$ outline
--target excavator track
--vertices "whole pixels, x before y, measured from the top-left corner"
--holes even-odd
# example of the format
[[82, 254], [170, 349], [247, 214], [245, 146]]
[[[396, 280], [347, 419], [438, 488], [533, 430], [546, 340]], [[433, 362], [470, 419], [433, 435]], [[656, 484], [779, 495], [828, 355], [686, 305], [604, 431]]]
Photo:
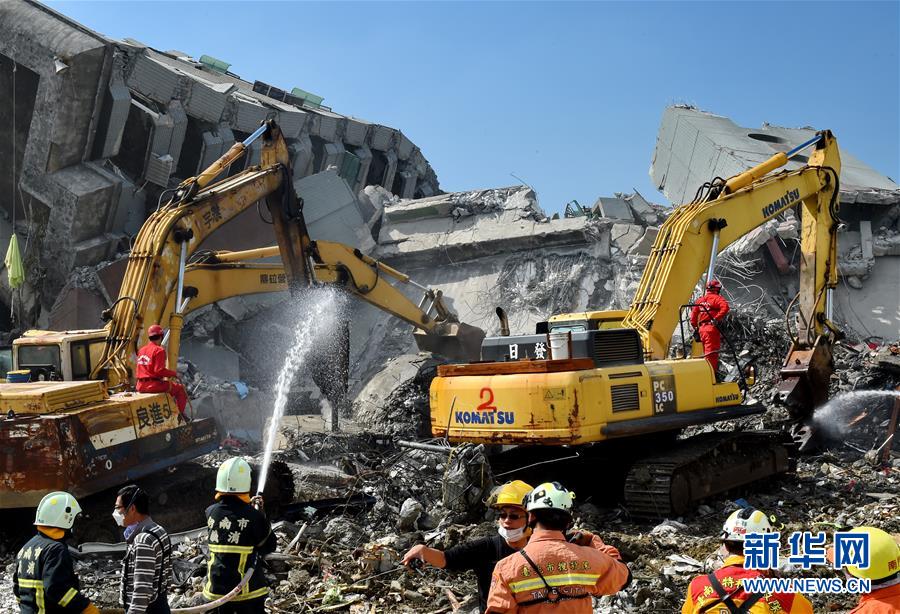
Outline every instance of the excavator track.
[[706, 433], [677, 442], [670, 448], [654, 456], [642, 458], [633, 464], [626, 477], [625, 486], [625, 506], [631, 514], [638, 517], [656, 518], [682, 515], [709, 496], [788, 471], [790, 467], [788, 451], [782, 434], [769, 431], [752, 432]]

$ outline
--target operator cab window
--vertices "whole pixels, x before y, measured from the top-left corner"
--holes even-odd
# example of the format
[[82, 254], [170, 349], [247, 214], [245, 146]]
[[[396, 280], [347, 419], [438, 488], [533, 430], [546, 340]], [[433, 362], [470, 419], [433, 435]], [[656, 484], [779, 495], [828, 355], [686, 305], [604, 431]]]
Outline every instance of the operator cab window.
[[550, 328], [550, 332], [558, 333], [559, 332], [583, 332], [588, 330], [587, 326], [585, 322], [579, 322], [575, 323], [553, 324]]
[[38, 377], [32, 376], [32, 380], [40, 381], [41, 376], [45, 379], [50, 379], [50, 375], [49, 371], [54, 371], [57, 377], [61, 377], [61, 366], [60, 350], [58, 346], [54, 345], [23, 345], [18, 347], [18, 364], [20, 369], [31, 369], [34, 374], [34, 368], [44, 367], [40, 371], [48, 371], [45, 373], [40, 373]]
[[89, 378], [91, 370], [89, 350], [89, 342], [79, 342], [71, 344], [72, 366], [72, 376], [73, 380], [85, 380]]

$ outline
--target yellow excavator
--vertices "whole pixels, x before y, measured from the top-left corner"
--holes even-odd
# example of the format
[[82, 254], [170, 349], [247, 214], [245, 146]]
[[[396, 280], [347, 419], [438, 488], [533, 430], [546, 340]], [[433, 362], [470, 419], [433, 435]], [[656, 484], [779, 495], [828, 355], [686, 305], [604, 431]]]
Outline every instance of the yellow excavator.
[[[50, 490], [67, 490], [80, 498], [178, 464], [215, 449], [220, 439], [212, 418], [181, 421], [173, 399], [165, 393], [133, 393], [134, 354], [146, 341], [146, 330], [153, 322], [168, 325], [168, 367], [175, 369], [183, 319], [188, 312], [226, 297], [288, 289], [295, 293], [317, 284], [337, 286], [414, 325], [419, 348], [459, 360], [476, 357], [484, 334], [480, 329], [461, 323], [443, 303], [441, 293], [415, 284], [407, 276], [347, 246], [309, 238], [300, 200], [293, 191], [287, 146], [276, 123], [269, 121], [197, 176], [184, 181], [142, 226], [130, 254], [118, 299], [102, 315], [109, 322], [104, 329], [66, 332], [33, 331], [14, 341], [13, 371], [28, 371], [34, 382], [0, 384], [0, 509], [32, 507]], [[263, 199], [271, 212], [278, 246], [240, 252], [197, 252], [205, 237], [240, 213]], [[216, 182], [257, 138], [263, 138], [260, 163]], [[425, 296], [417, 306], [389, 280], [420, 287]], [[251, 262], [280, 254], [282, 263]], [[194, 253], [201, 256], [195, 263], [189, 260]]]
[[[559, 314], [538, 325], [534, 335], [510, 336], [500, 308], [502, 335], [483, 340], [481, 362], [441, 366], [430, 388], [431, 425], [434, 436], [461, 441], [534, 447], [623, 442], [619, 447], [634, 459], [625, 481], [625, 504], [633, 514], [655, 516], [682, 513], [703, 498], [788, 469], [788, 452], [778, 436], [757, 432], [710, 433], [670, 444], [680, 429], [765, 412], [763, 405], [744, 403], [754, 375], [741, 371], [737, 381], [720, 382], [701, 352], [680, 352], [671, 341], [691, 302], [694, 288], [703, 275], [714, 280], [717, 255], [736, 240], [791, 207], [801, 210], [800, 291], [788, 311], [797, 317], [791, 332], [792, 344], [782, 368], [780, 398], [800, 417], [824, 401], [833, 367], [831, 348], [840, 333], [832, 321], [833, 292], [837, 282], [837, 242], [840, 157], [836, 139], [826, 130], [793, 150], [781, 153], [728, 181], [719, 178], [702, 186], [693, 202], [677, 206], [660, 228], [629, 310]], [[792, 157], [808, 147], [814, 148], [805, 167], [774, 173]]]

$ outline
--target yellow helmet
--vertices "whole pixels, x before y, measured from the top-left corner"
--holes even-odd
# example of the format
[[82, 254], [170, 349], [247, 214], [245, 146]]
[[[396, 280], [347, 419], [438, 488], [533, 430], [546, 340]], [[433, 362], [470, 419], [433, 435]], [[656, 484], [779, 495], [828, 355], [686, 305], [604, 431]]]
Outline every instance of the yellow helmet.
[[492, 492], [488, 500], [488, 506], [498, 508], [504, 506], [511, 506], [524, 507], [523, 498], [533, 489], [530, 485], [520, 480], [515, 480], [496, 487]]
[[870, 560], [868, 569], [862, 569], [852, 566], [845, 566], [846, 571], [855, 577], [869, 579], [875, 582], [897, 575], [900, 570], [900, 547], [897, 542], [891, 535], [884, 531], [876, 528], [863, 526], [852, 529], [851, 533], [869, 534], [869, 548]]

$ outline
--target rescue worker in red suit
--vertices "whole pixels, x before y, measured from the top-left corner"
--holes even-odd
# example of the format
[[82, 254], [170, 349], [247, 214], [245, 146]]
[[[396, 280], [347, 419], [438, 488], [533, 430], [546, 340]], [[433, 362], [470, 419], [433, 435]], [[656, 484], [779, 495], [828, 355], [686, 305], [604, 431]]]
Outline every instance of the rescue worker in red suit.
[[718, 373], [719, 351], [721, 344], [721, 336], [717, 325], [728, 312], [730, 308], [728, 302], [720, 295], [721, 283], [714, 279], [707, 284], [707, 293], [696, 302], [691, 312], [690, 323], [694, 330], [694, 339], [702, 342], [706, 359], [712, 367], [714, 373]]
[[137, 356], [136, 390], [139, 392], [154, 393], [164, 392], [172, 395], [182, 416], [187, 403], [187, 394], [185, 388], [179, 383], [175, 381], [169, 381], [163, 378], [178, 378], [178, 373], [167, 368], [167, 359], [166, 350], [160, 345], [163, 338], [163, 328], [155, 323], [149, 327], [148, 332], [149, 342], [139, 349]]

